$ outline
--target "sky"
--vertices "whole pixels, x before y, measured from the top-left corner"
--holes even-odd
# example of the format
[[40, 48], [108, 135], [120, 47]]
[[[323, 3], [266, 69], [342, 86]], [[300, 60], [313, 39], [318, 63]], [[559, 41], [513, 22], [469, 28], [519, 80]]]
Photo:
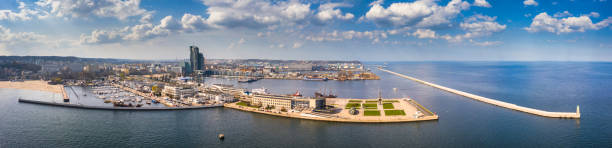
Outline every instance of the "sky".
[[323, 0], [150, 0], [1, 0], [0, 5], [0, 55], [68, 56], [108, 58], [167, 60], [188, 58], [190, 45], [197, 45], [207, 58], [220, 59], [281, 59], [304, 60], [415, 61], [612, 61], [612, 6], [608, 0], [415, 0], [402, 1], [382, 0], [371, 1], [361, 0], [328, 1]]

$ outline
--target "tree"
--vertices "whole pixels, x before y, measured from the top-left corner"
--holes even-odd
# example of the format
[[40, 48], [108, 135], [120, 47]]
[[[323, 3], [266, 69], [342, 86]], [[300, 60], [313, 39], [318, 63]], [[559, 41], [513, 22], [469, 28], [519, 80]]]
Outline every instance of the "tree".
[[161, 95], [161, 90], [157, 85], [153, 85], [151, 89], [154, 95], [159, 96]]

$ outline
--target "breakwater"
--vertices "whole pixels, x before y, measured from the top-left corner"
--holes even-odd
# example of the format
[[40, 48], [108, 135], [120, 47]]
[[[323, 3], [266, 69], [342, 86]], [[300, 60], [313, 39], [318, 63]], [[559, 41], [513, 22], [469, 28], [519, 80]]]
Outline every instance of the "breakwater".
[[18, 102], [25, 103], [54, 106], [62, 107], [75, 108], [87, 109], [100, 110], [120, 110], [141, 111], [145, 111], [166, 110], [183, 110], [196, 109], [200, 109], [218, 107], [222, 107], [224, 106], [220, 104], [218, 105], [208, 105], [200, 106], [178, 107], [127, 107], [97, 106], [81, 105], [77, 104], [61, 103], [42, 101], [23, 99], [18, 99]]
[[535, 109], [516, 105], [509, 103], [488, 98], [465, 92], [446, 87], [425, 81], [412, 77], [401, 74], [391, 71], [385, 69], [379, 68], [379, 70], [386, 72], [408, 79], [430, 86], [436, 88], [472, 99], [490, 104], [506, 108], [523, 112], [541, 116], [545, 117], [558, 118], [580, 118], [579, 106], [578, 105], [575, 112], [552, 112]]

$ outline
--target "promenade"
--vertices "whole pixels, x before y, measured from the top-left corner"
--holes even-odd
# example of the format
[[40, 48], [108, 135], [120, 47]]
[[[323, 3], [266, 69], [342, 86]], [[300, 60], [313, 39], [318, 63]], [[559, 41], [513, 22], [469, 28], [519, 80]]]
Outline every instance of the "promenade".
[[535, 109], [516, 105], [509, 103], [488, 98], [465, 92], [446, 87], [425, 81], [412, 77], [401, 74], [391, 71], [385, 69], [379, 68], [382, 71], [386, 72], [408, 79], [430, 86], [436, 88], [472, 99], [483, 102], [502, 107], [523, 112], [532, 114], [545, 117], [558, 118], [580, 118], [579, 106], [576, 107], [576, 112], [552, 112]]

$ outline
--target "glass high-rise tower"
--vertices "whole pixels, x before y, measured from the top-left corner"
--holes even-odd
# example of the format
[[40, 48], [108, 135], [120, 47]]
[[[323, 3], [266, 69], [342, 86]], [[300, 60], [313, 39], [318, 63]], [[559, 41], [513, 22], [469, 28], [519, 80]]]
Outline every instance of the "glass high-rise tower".
[[197, 46], [193, 45], [191, 46], [190, 47], [190, 65], [192, 70], [190, 71], [194, 72], [199, 70], [200, 71], [204, 69], [204, 59], [205, 61], [203, 54], [199, 52], [199, 48]]

